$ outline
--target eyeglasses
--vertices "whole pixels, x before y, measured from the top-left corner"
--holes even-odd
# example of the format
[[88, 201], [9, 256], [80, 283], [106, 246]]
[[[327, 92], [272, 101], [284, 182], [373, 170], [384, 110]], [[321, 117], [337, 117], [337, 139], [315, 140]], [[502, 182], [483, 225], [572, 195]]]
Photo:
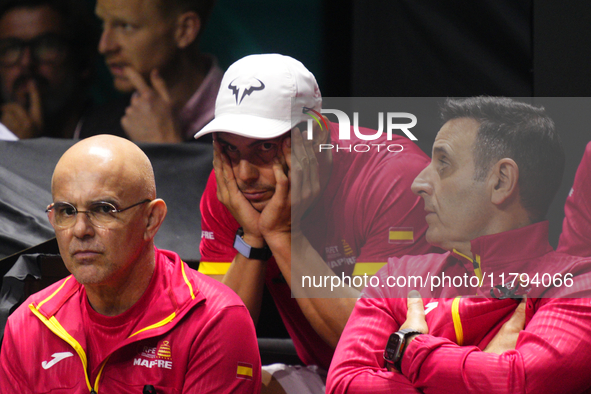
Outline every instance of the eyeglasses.
[[31, 52], [31, 56], [38, 62], [43, 63], [58, 63], [63, 61], [66, 56], [68, 48], [68, 43], [62, 38], [54, 34], [48, 34], [29, 40], [24, 40], [16, 38], [6, 38], [0, 40], [0, 64], [4, 66], [12, 66], [18, 63], [21, 59], [25, 48], [29, 48]]
[[68, 228], [73, 226], [76, 222], [78, 213], [83, 213], [87, 215], [91, 224], [97, 227], [107, 227], [117, 221], [117, 214], [153, 200], [146, 199], [126, 208], [118, 209], [112, 203], [106, 202], [96, 202], [91, 204], [89, 209], [85, 211], [80, 211], [73, 205], [67, 202], [56, 202], [49, 205], [45, 211], [56, 226], [62, 228]]

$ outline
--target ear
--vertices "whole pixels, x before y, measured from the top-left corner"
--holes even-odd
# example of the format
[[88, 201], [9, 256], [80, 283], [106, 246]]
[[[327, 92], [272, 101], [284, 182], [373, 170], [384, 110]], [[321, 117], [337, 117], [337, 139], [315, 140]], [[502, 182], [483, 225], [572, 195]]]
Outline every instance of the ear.
[[504, 203], [514, 196], [517, 196], [518, 192], [519, 169], [515, 161], [509, 158], [503, 158], [496, 163], [492, 168], [489, 178], [489, 183], [491, 194], [491, 202], [496, 205], [500, 205]]
[[201, 22], [198, 14], [192, 11], [188, 11], [179, 15], [177, 18], [175, 34], [175, 40], [178, 48], [183, 49], [187, 47], [193, 43], [197, 37], [200, 31], [201, 27]]
[[144, 239], [148, 241], [153, 239], [158, 231], [166, 215], [167, 211], [167, 207], [165, 202], [161, 199], [155, 199], [149, 203], [148, 208], [147, 224], [144, 233]]

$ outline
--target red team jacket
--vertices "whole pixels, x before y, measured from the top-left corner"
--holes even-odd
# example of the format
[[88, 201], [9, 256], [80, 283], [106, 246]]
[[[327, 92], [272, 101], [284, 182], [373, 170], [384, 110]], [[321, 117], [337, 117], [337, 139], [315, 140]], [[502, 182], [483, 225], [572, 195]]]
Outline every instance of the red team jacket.
[[583, 158], [578, 168], [572, 188], [565, 204], [565, 218], [563, 222], [563, 227], [557, 250], [566, 253], [579, 256], [591, 256], [591, 143], [589, 143], [586, 148]]
[[[424, 235], [427, 227], [422, 199], [411, 192], [410, 187], [415, 177], [429, 162], [429, 158], [409, 139], [394, 135], [390, 142], [385, 136], [371, 143], [383, 145], [379, 153], [375, 147], [371, 152], [348, 151], [354, 144], [368, 142], [357, 139], [342, 142], [338, 138], [338, 127], [331, 123], [331, 141], [341, 147], [338, 151], [334, 150], [331, 176], [325, 191], [302, 223], [303, 232], [312, 245], [337, 276], [346, 275], [372, 275], [386, 263], [388, 257], [432, 252], [434, 248], [426, 242]], [[238, 223], [217, 198], [215, 176], [212, 172], [201, 201], [202, 228], [200, 272], [210, 275], [224, 275], [237, 253], [233, 246]], [[299, 307], [273, 258], [267, 264], [265, 281], [286, 327], [294, 343], [299, 357], [306, 365], [315, 364], [327, 369], [334, 350], [322, 340], [309, 323]], [[389, 144], [399, 144], [404, 150], [398, 153], [388, 152], [385, 147]], [[376, 132], [361, 128], [363, 134], [372, 134]]]
[[[509, 298], [503, 300], [487, 297], [423, 298], [429, 334], [416, 337], [407, 348], [402, 360], [402, 373], [389, 372], [384, 367], [383, 352], [390, 334], [398, 330], [406, 319], [407, 298], [387, 298], [389, 290], [397, 297], [399, 292], [387, 287], [367, 288], [355, 308], [342, 335], [330, 368], [327, 384], [327, 393], [467, 393], [591, 393], [591, 334], [591, 303], [588, 297], [591, 286], [591, 260], [554, 252], [548, 242], [548, 223], [542, 222], [515, 230], [478, 238], [472, 241], [473, 261], [453, 252], [439, 255], [393, 258], [378, 274], [383, 282], [389, 276], [424, 275], [429, 269], [433, 275], [445, 270], [446, 274], [460, 276], [466, 273], [470, 276], [484, 275], [483, 285], [470, 294], [486, 295], [490, 292], [489, 273], [493, 273], [497, 285], [501, 273], [527, 273], [532, 276], [537, 273], [573, 274], [573, 281], [559, 286], [532, 288], [528, 294], [526, 309], [526, 328], [520, 333], [515, 349], [499, 355], [482, 351], [513, 313], [519, 301]], [[440, 292], [443, 296], [452, 294], [448, 288]], [[457, 294], [465, 289], [451, 289]]]
[[92, 339], [88, 334], [97, 329], [87, 315], [89, 306], [84, 288], [71, 276], [33, 295], [10, 316], [6, 328], [0, 359], [0, 387], [2, 393], [90, 393], [141, 393], [145, 385], [153, 385], [158, 393], [258, 393], [260, 389], [260, 360], [254, 328], [249, 313], [238, 297], [225, 286], [188, 268], [175, 253], [156, 249], [156, 267], [149, 286], [138, 302], [122, 315], [133, 321], [122, 341], [106, 341], [100, 344], [107, 354], [87, 373], [89, 358], [88, 345]]

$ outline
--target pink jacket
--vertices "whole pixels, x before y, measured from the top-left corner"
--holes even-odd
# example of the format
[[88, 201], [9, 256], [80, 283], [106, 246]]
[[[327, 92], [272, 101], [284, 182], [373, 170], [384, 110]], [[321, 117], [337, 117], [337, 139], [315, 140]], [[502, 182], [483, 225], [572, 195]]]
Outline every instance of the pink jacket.
[[[406, 298], [383, 298], [388, 295], [382, 288], [366, 289], [366, 297], [378, 293], [382, 298], [363, 298], [358, 301], [338, 344], [329, 372], [327, 384], [327, 393], [466, 393], [591, 393], [591, 333], [591, 303], [588, 297], [591, 286], [590, 260], [554, 252], [547, 241], [547, 223], [539, 223], [512, 231], [483, 237], [472, 241], [472, 250], [479, 262], [475, 265], [456, 253], [408, 257], [391, 259], [381, 274], [394, 275], [409, 275], [407, 268], [415, 263], [416, 270], [433, 268], [433, 274], [445, 266], [446, 273], [477, 275], [474, 268], [477, 264], [484, 273], [494, 272], [496, 278], [505, 269], [509, 272], [522, 272], [547, 271], [574, 274], [573, 286], [549, 287], [545, 292], [537, 291], [538, 298], [528, 297], [526, 308], [526, 327], [519, 335], [515, 349], [499, 355], [482, 351], [514, 312], [519, 302], [510, 298], [502, 300], [491, 298], [439, 298], [423, 297], [429, 334], [416, 337], [407, 348], [402, 359], [402, 373], [389, 372], [384, 367], [383, 352], [390, 334], [398, 330], [406, 319]], [[484, 296], [490, 289], [490, 285], [483, 284], [477, 291]]]
[[153, 385], [158, 393], [258, 393], [260, 389], [260, 360], [253, 323], [247, 310], [238, 297], [223, 285], [188, 268], [175, 253], [156, 249], [156, 267], [149, 288], [135, 306], [148, 299], [157, 301], [147, 305], [135, 315], [139, 318], [129, 338], [115, 345], [113, 351], [91, 371], [87, 371], [86, 338], [82, 303], [87, 302], [84, 288], [71, 276], [30, 297], [8, 320], [0, 358], [0, 392], [31, 393], [36, 392], [68, 393], [141, 393], [145, 385]]
[[573, 185], [565, 204], [565, 217], [563, 222], [563, 226], [557, 250], [564, 253], [579, 256], [591, 256], [591, 143], [589, 143], [586, 148], [583, 158], [578, 168]]

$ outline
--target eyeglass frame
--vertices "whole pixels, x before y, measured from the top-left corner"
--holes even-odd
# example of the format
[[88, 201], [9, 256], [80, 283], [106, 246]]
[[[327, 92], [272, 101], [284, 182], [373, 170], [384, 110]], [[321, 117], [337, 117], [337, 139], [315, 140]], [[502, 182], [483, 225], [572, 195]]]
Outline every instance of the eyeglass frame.
[[[60, 201], [51, 203], [46, 209], [45, 212], [49, 215], [52, 210], [54, 213], [55, 204], [62, 204], [71, 206], [74, 209], [73, 222], [71, 225], [67, 226], [58, 225], [54, 218], [52, 221], [56, 227], [64, 229], [71, 228], [76, 224], [77, 220], [77, 216], [80, 212], [86, 214], [88, 218], [90, 223], [94, 226], [100, 228], [105, 228], [105, 226], [93, 222], [93, 220], [95, 213], [89, 210], [82, 211], [77, 209], [74, 205], [68, 202], [61, 202]], [[97, 201], [92, 204], [104, 204], [109, 205], [113, 207], [113, 211], [109, 212], [110, 214], [114, 214], [123, 212], [139, 205], [154, 201], [155, 200], [145, 199], [141, 201], [125, 208], [119, 209], [112, 203], [107, 201]]]
[[[0, 61], [0, 65], [4, 67], [12, 67], [20, 62], [24, 53], [24, 49], [29, 48], [31, 55], [35, 60], [36, 62], [46, 64], [60, 63], [66, 59], [68, 50], [72, 47], [69, 41], [60, 35], [53, 33], [48, 33], [28, 40], [24, 40], [16, 37], [9, 37], [0, 39], [0, 51], [2, 48], [2, 44], [6, 42], [19, 45], [20, 52], [16, 60], [10, 63]], [[47, 39], [51, 39], [58, 43], [62, 46], [62, 51], [63, 55], [60, 59], [52, 60], [43, 60], [38, 57], [33, 49], [41, 42]], [[0, 54], [0, 59], [3, 57]]]

